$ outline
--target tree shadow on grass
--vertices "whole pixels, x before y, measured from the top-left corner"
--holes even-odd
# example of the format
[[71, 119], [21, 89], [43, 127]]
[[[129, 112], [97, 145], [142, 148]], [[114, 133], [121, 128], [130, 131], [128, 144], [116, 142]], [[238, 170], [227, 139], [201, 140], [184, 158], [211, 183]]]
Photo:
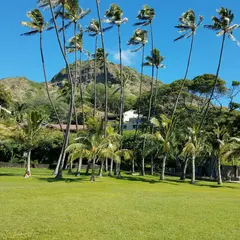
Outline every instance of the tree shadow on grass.
[[54, 177], [45, 178], [41, 178], [37, 177], [38, 180], [47, 182], [51, 183], [56, 182], [64, 182], [68, 183], [77, 182], [81, 182], [86, 181], [86, 179], [78, 178], [68, 178], [64, 177], [60, 179], [58, 179]]
[[171, 182], [165, 181], [161, 181], [158, 179], [149, 179], [145, 177], [141, 176], [122, 176], [119, 180], [131, 181], [142, 182], [153, 184], [161, 184], [165, 183], [173, 185], [177, 185], [179, 184]]
[[[203, 180], [196, 181], [196, 183], [195, 184], [191, 184], [190, 181], [190, 179], [187, 180], [167, 179], [166, 182], [174, 182], [179, 184], [177, 185], [185, 184], [194, 186], [199, 187], [204, 187], [217, 188], [221, 188], [236, 189], [240, 189], [240, 187], [235, 185], [236, 186], [228, 186], [224, 185], [224, 182], [223, 185], [218, 185], [216, 181], [205, 181], [209, 183], [209, 184], [203, 182]], [[217, 185], [212, 185], [212, 184], [216, 184]]]
[[3, 176], [22, 176], [25, 174], [13, 173], [0, 173], [0, 177]]

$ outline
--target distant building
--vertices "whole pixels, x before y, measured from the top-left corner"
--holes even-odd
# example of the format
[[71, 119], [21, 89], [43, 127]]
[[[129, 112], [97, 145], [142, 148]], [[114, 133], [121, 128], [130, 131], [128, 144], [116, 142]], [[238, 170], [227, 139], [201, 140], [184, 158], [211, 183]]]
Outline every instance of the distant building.
[[[85, 129], [86, 131], [87, 127], [88, 126], [78, 125], [78, 127], [75, 126], [77, 125], [72, 125], [74, 124], [70, 125], [70, 131], [72, 132], [76, 132], [78, 128], [78, 131], [81, 131]], [[57, 130], [61, 130], [60, 125], [58, 124], [47, 124], [46, 127], [49, 128], [55, 129]], [[67, 128], [67, 125], [66, 124], [62, 124], [62, 128], [65, 132]]]
[[[123, 129], [126, 130], [133, 130], [137, 128], [138, 120], [138, 115], [136, 111], [137, 110], [130, 110], [126, 112], [125, 111], [123, 118]], [[142, 116], [140, 115], [139, 123], [141, 122], [141, 118]]]

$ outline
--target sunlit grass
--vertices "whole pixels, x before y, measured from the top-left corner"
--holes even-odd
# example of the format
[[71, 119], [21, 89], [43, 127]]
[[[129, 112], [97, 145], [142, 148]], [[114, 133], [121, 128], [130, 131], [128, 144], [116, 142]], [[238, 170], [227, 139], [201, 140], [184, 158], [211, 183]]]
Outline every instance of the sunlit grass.
[[79, 178], [66, 174], [62, 181], [56, 181], [52, 178], [50, 170], [32, 169], [33, 178], [27, 179], [23, 178], [24, 169], [0, 169], [0, 239], [108, 239], [175, 239], [199, 239], [204, 240], [239, 239], [240, 233], [240, 184], [226, 184], [222, 187], [218, 187], [216, 183], [199, 181], [195, 187], [186, 182], [178, 182], [176, 178], [169, 178], [163, 183], [158, 181], [158, 177], [144, 177], [125, 175], [122, 180], [106, 177], [99, 179], [94, 183], [89, 182], [89, 176], [83, 176]]

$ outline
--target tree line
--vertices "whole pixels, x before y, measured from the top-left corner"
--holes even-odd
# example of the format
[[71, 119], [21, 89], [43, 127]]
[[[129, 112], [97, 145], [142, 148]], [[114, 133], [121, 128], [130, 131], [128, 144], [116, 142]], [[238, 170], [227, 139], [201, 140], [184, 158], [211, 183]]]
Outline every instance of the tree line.
[[[134, 173], [136, 164], [141, 167], [141, 174], [145, 175], [146, 164], [150, 163], [151, 169], [151, 174], [154, 174], [156, 162], [161, 163], [160, 169], [160, 179], [164, 180], [167, 163], [172, 159], [179, 161], [182, 168], [183, 176], [186, 175], [187, 164], [191, 161], [191, 183], [195, 184], [196, 160], [200, 161], [213, 157], [217, 165], [218, 184], [222, 184], [221, 169], [221, 161], [228, 159], [238, 159], [239, 149], [239, 127], [236, 123], [238, 104], [233, 102], [238, 93], [239, 81], [233, 81], [230, 97], [229, 112], [213, 105], [212, 101], [217, 98], [217, 94], [225, 91], [223, 82], [219, 77], [227, 37], [240, 45], [232, 33], [240, 26], [233, 23], [234, 15], [230, 9], [222, 7], [217, 11], [217, 16], [212, 17], [212, 24], [203, 27], [217, 32], [217, 36], [222, 38], [222, 42], [219, 59], [215, 75], [209, 76], [204, 75], [191, 81], [187, 79], [191, 63], [196, 32], [203, 24], [204, 16], [197, 17], [193, 10], [186, 11], [179, 18], [179, 22], [175, 27], [181, 35], [173, 41], [178, 41], [182, 39], [190, 39], [186, 70], [182, 80], [173, 82], [170, 89], [158, 81], [159, 70], [164, 69], [164, 59], [154, 41], [154, 30], [152, 24], [155, 17], [155, 9], [146, 5], [138, 12], [134, 26], [137, 27], [127, 44], [133, 47], [132, 52], [137, 52], [141, 50], [141, 75], [138, 98], [135, 107], [138, 116], [135, 130], [130, 135], [123, 130], [123, 115], [126, 102], [126, 86], [128, 79], [123, 70], [121, 29], [123, 24], [128, 24], [128, 20], [120, 6], [112, 3], [104, 15], [100, 10], [100, 1], [96, 0], [97, 15], [84, 30], [80, 24], [82, 19], [91, 13], [90, 9], [83, 10], [79, 5], [78, 0], [38, 0], [38, 8], [28, 12], [29, 22], [20, 22], [31, 30], [21, 35], [28, 36], [38, 34], [42, 66], [48, 100], [63, 134], [63, 141], [56, 168], [54, 172], [57, 178], [62, 178], [63, 169], [66, 161], [71, 165], [74, 160], [79, 160], [77, 176], [80, 172], [80, 167], [84, 158], [92, 163], [92, 173], [91, 180], [94, 181], [94, 167], [97, 161], [101, 163], [99, 174], [101, 176], [105, 162], [105, 169], [108, 169], [108, 160], [110, 160], [110, 166], [109, 175], [112, 175], [114, 162], [116, 163], [115, 174], [121, 178], [121, 162], [127, 160], [132, 162], [132, 173]], [[63, 131], [61, 119], [49, 92], [49, 85], [46, 75], [46, 69], [43, 48], [43, 33], [54, 29], [66, 68], [67, 76], [66, 90], [68, 98], [67, 128]], [[119, 54], [119, 71], [117, 76], [119, 84], [118, 119], [117, 124], [112, 125], [108, 120], [111, 95], [109, 95], [108, 87], [109, 83], [108, 79], [109, 63], [104, 39], [106, 31], [113, 30], [114, 26], [117, 30]], [[93, 58], [94, 63], [93, 96], [93, 110], [91, 115], [86, 116], [85, 101], [85, 95], [82, 78], [82, 58], [84, 53], [88, 54], [89, 58]], [[26, 124], [22, 127], [29, 142], [28, 153], [28, 166], [30, 165], [30, 159], [33, 140], [36, 134], [42, 126], [43, 118], [38, 112], [34, 111], [28, 114]], [[97, 114], [98, 89], [97, 78], [97, 69], [100, 65], [104, 76], [104, 116], [100, 118]], [[87, 126], [86, 131], [78, 133], [74, 141], [70, 141], [70, 128], [73, 121], [78, 126], [77, 112], [80, 108], [82, 118], [81, 123]], [[145, 93], [142, 88], [145, 67], [152, 68], [150, 91]], [[84, 36], [95, 37], [95, 52], [91, 55], [84, 47]], [[46, 22], [41, 11], [42, 8], [51, 11], [51, 19]], [[73, 37], [67, 42], [66, 35], [66, 30], [73, 25]], [[69, 65], [68, 53], [74, 53], [74, 69]], [[145, 48], [149, 41], [150, 37], [151, 53], [146, 57]], [[25, 177], [31, 176], [29, 166], [26, 171]], [[79, 99], [79, 109], [77, 103], [76, 99]], [[166, 98], [168, 98], [166, 107]]]

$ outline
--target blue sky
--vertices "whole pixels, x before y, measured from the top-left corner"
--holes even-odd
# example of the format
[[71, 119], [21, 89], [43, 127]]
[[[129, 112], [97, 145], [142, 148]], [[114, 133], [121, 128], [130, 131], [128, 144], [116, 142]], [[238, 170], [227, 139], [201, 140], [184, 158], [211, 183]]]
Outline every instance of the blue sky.
[[[235, 18], [234, 23], [240, 23], [240, 2], [236, 0], [217, 0], [207, 1], [181, 0], [183, 1], [169, 0], [164, 2], [157, 0], [101, 0], [101, 9], [102, 15], [112, 2], [120, 5], [124, 11], [124, 16], [129, 17], [129, 22], [122, 26], [122, 33], [123, 51], [125, 60], [125, 64], [137, 69], [139, 72], [140, 66], [140, 53], [131, 54], [126, 43], [134, 30], [133, 24], [138, 11], [144, 4], [148, 4], [156, 9], [156, 17], [153, 22], [155, 47], [159, 48], [161, 52], [166, 58], [165, 63], [166, 69], [160, 71], [159, 78], [165, 83], [169, 83], [174, 80], [183, 78], [190, 44], [189, 40], [184, 40], [174, 43], [173, 40], [179, 35], [174, 27], [177, 24], [178, 18], [182, 13], [190, 8], [194, 10], [197, 15], [204, 15], [204, 24], [211, 24], [210, 16], [216, 15], [216, 9], [222, 6], [232, 9], [235, 14]], [[34, 81], [42, 82], [43, 78], [39, 50], [39, 36], [21, 37], [20, 34], [28, 30], [20, 25], [20, 21], [27, 21], [26, 12], [36, 7], [36, 0], [20, 1], [15, 0], [11, 1], [3, 1], [1, 4], [3, 10], [0, 16], [1, 27], [0, 50], [1, 57], [0, 78], [19, 76], [24, 76]], [[219, 52], [221, 45], [221, 38], [217, 38], [214, 32], [201, 28], [197, 31], [191, 66], [188, 78], [191, 79], [198, 75], [206, 73], [211, 73], [215, 74], [218, 61]], [[236, 80], [240, 81], [239, 71], [240, 67], [240, 48], [233, 42], [228, 40], [226, 44], [220, 77], [225, 80], [230, 84], [232, 80]], [[60, 69], [64, 67], [64, 62], [61, 56], [54, 32], [48, 32], [44, 34], [44, 49], [48, 79], [50, 80]], [[106, 48], [110, 56], [111, 61], [117, 62], [116, 57], [118, 49], [117, 29], [113, 29], [105, 34]], [[81, 0], [80, 3], [84, 9], [89, 8], [92, 10], [91, 14], [84, 19], [81, 23], [84, 28], [92, 18], [96, 18], [95, 1], [89, 1]], [[94, 45], [94, 39], [85, 36], [85, 48], [93, 53]], [[50, 11], [44, 11], [44, 16], [47, 21], [50, 17]], [[235, 36], [240, 40], [240, 28], [235, 32]], [[69, 38], [73, 35], [70, 27], [67, 32]], [[150, 52], [150, 44], [146, 50], [148, 55]], [[73, 63], [73, 56], [69, 56], [69, 61]], [[150, 69], [146, 69], [145, 73], [150, 75]]]

